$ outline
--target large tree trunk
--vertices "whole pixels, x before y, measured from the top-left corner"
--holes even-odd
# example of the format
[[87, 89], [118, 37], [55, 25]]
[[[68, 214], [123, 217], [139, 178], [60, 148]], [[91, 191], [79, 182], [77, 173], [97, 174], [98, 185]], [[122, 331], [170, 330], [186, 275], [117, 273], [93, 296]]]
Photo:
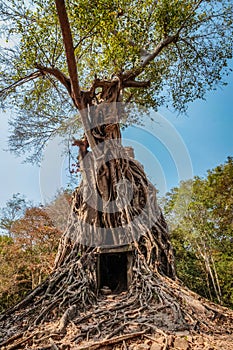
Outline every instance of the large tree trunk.
[[175, 279], [175, 274], [173, 254], [169, 238], [168, 229], [161, 211], [157, 203], [156, 190], [152, 184], [148, 181], [142, 166], [139, 162], [134, 159], [133, 150], [122, 146], [120, 129], [119, 124], [122, 111], [122, 104], [118, 103], [119, 93], [118, 81], [114, 85], [101, 92], [105, 97], [104, 101], [86, 109], [87, 117], [91, 128], [89, 134], [91, 138], [92, 150], [87, 151], [88, 141], [85, 135], [83, 140], [76, 143], [80, 147], [79, 154], [79, 159], [82, 176], [82, 182], [73, 195], [72, 211], [67, 228], [61, 240], [56, 260], [55, 267], [61, 266], [88, 249], [95, 252], [98, 247], [111, 246], [132, 245], [143, 261], [153, 270]]
[[[166, 223], [156, 200], [156, 189], [147, 179], [142, 166], [134, 159], [132, 150], [122, 146], [119, 123], [120, 107], [118, 103], [120, 89], [118, 80], [109, 86], [104, 87], [98, 103], [94, 104], [92, 99], [84, 95], [83, 100], [88, 108], [80, 112], [86, 114], [87, 126], [84, 138], [74, 142], [79, 148], [79, 159], [82, 175], [82, 182], [74, 193], [71, 212], [66, 229], [61, 239], [53, 273], [17, 305], [6, 312], [0, 318], [4, 340], [0, 345], [9, 345], [9, 349], [22, 349], [27, 343], [30, 349], [38, 348], [39, 343], [44, 345], [49, 337], [62, 338], [67, 327], [75, 327], [76, 336], [71, 340], [78, 344], [90, 337], [99, 338], [99, 343], [82, 348], [99, 349], [101, 344], [111, 344], [115, 342], [155, 331], [159, 328], [169, 332], [181, 329], [206, 330], [214, 331], [224, 323], [230, 322], [233, 318], [232, 313], [201, 298], [181, 285], [176, 279], [173, 254]], [[98, 257], [102, 249], [113, 251], [116, 247], [120, 252], [122, 247], [131, 251], [130, 280], [126, 291], [109, 299], [100, 293], [97, 275]], [[54, 345], [45, 349], [57, 349]], [[53, 325], [48, 327], [48, 321]]]

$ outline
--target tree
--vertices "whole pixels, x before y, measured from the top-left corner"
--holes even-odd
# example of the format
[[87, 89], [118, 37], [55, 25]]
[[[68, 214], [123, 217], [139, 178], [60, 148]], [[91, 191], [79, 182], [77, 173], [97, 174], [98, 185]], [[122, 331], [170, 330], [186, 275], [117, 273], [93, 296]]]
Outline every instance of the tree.
[[[32, 207], [26, 209], [25, 214], [20, 218], [16, 219], [11, 223], [10, 232], [6, 235], [0, 236], [0, 276], [1, 280], [0, 297], [0, 302], [2, 310], [13, 305], [34, 288], [43, 281], [52, 270], [59, 239], [61, 233], [53, 223], [45, 208], [30, 206]], [[7, 203], [10, 210], [12, 202], [9, 199]], [[9, 208], [6, 205], [6, 210]]]
[[29, 279], [31, 283], [31, 289], [33, 289], [42, 282], [44, 276], [45, 276], [52, 271], [55, 255], [54, 255], [57, 249], [57, 243], [60, 237], [60, 232], [53, 224], [45, 209], [38, 207], [32, 207], [27, 209], [24, 217], [19, 220], [15, 221], [12, 227], [12, 232], [15, 238], [16, 243], [24, 253], [25, 258], [28, 271], [29, 269]]
[[11, 306], [21, 299], [30, 288], [26, 282], [25, 284], [25, 271], [22, 267], [23, 258], [19, 248], [19, 247], [15, 245], [13, 239], [5, 235], [0, 235], [0, 268], [1, 266], [0, 275], [1, 280], [0, 295], [0, 308], [1, 312], [7, 308]]
[[24, 213], [26, 209], [29, 205], [29, 203], [23, 196], [22, 198], [18, 192], [17, 194], [13, 194], [12, 199], [8, 200], [6, 204], [6, 207], [2, 208], [1, 210], [0, 229], [1, 227], [3, 233], [5, 233], [6, 232], [10, 237], [11, 235], [11, 227], [14, 221], [20, 218]]
[[[163, 103], [171, 102], [176, 111], [184, 111], [189, 101], [203, 97], [206, 91], [221, 83], [227, 68], [227, 60], [232, 57], [232, 1], [166, 1], [116, 1], [110, 2], [96, 1], [89, 3], [85, 1], [36, 0], [31, 8], [27, 3], [10, 0], [0, 6], [7, 37], [16, 36], [19, 41], [17, 48], [6, 48], [1, 58], [3, 66], [2, 76], [3, 80], [2, 97], [17, 109], [17, 118], [11, 122], [13, 129], [9, 148], [18, 154], [32, 148], [37, 159], [45, 142], [55, 133], [60, 133], [65, 130], [74, 135], [71, 127], [84, 129], [84, 137], [73, 142], [79, 149], [79, 160], [82, 182], [73, 195], [72, 209], [67, 228], [60, 242], [53, 274], [10, 312], [15, 311], [30, 304], [35, 297], [40, 300], [34, 306], [34, 323], [38, 324], [49, 318], [53, 309], [56, 315], [63, 311], [59, 327], [62, 331], [71, 319], [96, 300], [97, 286], [95, 271], [95, 261], [98, 247], [113, 245], [133, 245], [134, 254], [132, 283], [124, 307], [134, 306], [131, 311], [134, 319], [136, 306], [148, 308], [148, 303], [155, 299], [164, 300], [170, 308], [176, 325], [187, 322], [196, 323], [195, 317], [191, 317], [188, 308], [177, 302], [180, 297], [174, 289], [172, 280], [168, 279], [164, 282], [163, 275], [175, 279], [174, 261], [166, 223], [156, 200], [156, 189], [148, 181], [141, 165], [133, 158], [131, 150], [123, 148], [121, 141], [120, 123], [136, 119], [123, 103], [130, 100], [136, 113], [141, 113], [136, 107], [141, 105], [156, 108]], [[143, 327], [137, 317], [139, 330]], [[74, 119], [67, 119], [66, 115], [73, 115]], [[98, 333], [98, 327], [93, 331]]]
[[[232, 262], [232, 220], [231, 216], [232, 210], [232, 194], [233, 183], [232, 171], [233, 167], [232, 158], [229, 157], [226, 163], [218, 166], [212, 170], [208, 170], [207, 176], [204, 180], [197, 177], [192, 180], [181, 183], [179, 188], [174, 188], [167, 196], [165, 207], [166, 218], [170, 226], [173, 245], [176, 251], [177, 267], [178, 276], [193, 290], [213, 300], [224, 303], [228, 306], [232, 306]], [[203, 284], [203, 273], [206, 277], [206, 282]]]

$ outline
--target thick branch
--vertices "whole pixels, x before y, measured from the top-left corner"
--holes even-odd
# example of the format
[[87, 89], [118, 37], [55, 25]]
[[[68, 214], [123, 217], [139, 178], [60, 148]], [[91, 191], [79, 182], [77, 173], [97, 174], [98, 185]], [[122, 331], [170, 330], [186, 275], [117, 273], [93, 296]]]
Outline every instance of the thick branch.
[[36, 66], [40, 71], [43, 75], [44, 75], [48, 74], [53, 76], [59, 80], [65, 87], [70, 95], [73, 97], [72, 94], [71, 83], [69, 78], [62, 72], [58, 69], [56, 68], [51, 68], [45, 67], [39, 64], [36, 64]]
[[92, 91], [99, 87], [109, 87], [113, 86], [116, 82], [111, 80], [106, 80], [108, 79], [101, 80], [97, 78], [94, 81], [90, 90]]
[[150, 81], [138, 81], [132, 80], [128, 80], [124, 82], [122, 83], [124, 84], [122, 84], [124, 88], [130, 87], [137, 88], [146, 88], [150, 86]]
[[[100, 87], [101, 88], [110, 88], [116, 84], [117, 84], [117, 80], [101, 80], [97, 78], [96, 78], [93, 83], [91, 87], [90, 92], [91, 96], [94, 96], [95, 90], [96, 89]], [[150, 81], [142, 81], [128, 80], [122, 82], [122, 88], [127, 88], [131, 87], [136, 88], [146, 88], [150, 86]]]
[[71, 30], [67, 13], [64, 0], [55, 0], [58, 15], [64, 43], [66, 55], [67, 62], [71, 85], [71, 97], [72, 97], [76, 107], [79, 109], [82, 122], [90, 147], [92, 148], [96, 147], [94, 142], [91, 134], [89, 122], [87, 116], [87, 112], [85, 109], [85, 105], [81, 96], [81, 92], [79, 84], [78, 75], [75, 56], [74, 52], [74, 48]]
[[78, 77], [76, 62], [74, 52], [74, 48], [71, 30], [67, 14], [64, 0], [55, 0], [58, 15], [64, 43], [67, 61], [68, 68], [71, 84], [72, 90], [72, 94], [75, 101], [77, 107], [81, 109], [81, 93], [79, 84]]

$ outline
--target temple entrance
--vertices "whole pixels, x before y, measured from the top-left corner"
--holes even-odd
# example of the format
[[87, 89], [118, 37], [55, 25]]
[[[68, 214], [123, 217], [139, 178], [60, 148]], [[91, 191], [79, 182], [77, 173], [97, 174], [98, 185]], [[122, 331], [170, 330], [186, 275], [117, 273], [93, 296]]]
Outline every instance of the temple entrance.
[[116, 254], [100, 254], [100, 288], [106, 286], [110, 288], [112, 292], [119, 292], [127, 290], [127, 253], [120, 253]]
[[104, 287], [108, 287], [114, 293], [119, 293], [127, 290], [131, 282], [132, 274], [132, 261], [133, 257], [132, 255], [132, 251], [116, 251], [121, 249], [114, 248], [116, 249], [110, 249], [109, 252], [106, 251], [97, 255], [97, 281], [99, 290]]

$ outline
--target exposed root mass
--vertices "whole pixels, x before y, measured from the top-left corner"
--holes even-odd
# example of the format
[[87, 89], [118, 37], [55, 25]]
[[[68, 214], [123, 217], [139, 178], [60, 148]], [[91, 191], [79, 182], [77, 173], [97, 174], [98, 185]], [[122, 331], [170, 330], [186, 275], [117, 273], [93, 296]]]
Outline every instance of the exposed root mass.
[[233, 311], [216, 305], [200, 297], [186, 288], [176, 281], [151, 272], [139, 256], [135, 265], [133, 281], [129, 291], [105, 296], [100, 294], [96, 296], [89, 283], [88, 278], [83, 278], [82, 282], [75, 281], [66, 287], [64, 281], [66, 281], [77, 273], [78, 263], [71, 265], [61, 273], [57, 272], [39, 287], [25, 300], [1, 316], [1, 335], [3, 340], [1, 344], [1, 349], [70, 349], [98, 349], [108, 345], [112, 348], [142, 337], [149, 334], [164, 334], [168, 337], [179, 332], [214, 334], [230, 334], [233, 329]]

